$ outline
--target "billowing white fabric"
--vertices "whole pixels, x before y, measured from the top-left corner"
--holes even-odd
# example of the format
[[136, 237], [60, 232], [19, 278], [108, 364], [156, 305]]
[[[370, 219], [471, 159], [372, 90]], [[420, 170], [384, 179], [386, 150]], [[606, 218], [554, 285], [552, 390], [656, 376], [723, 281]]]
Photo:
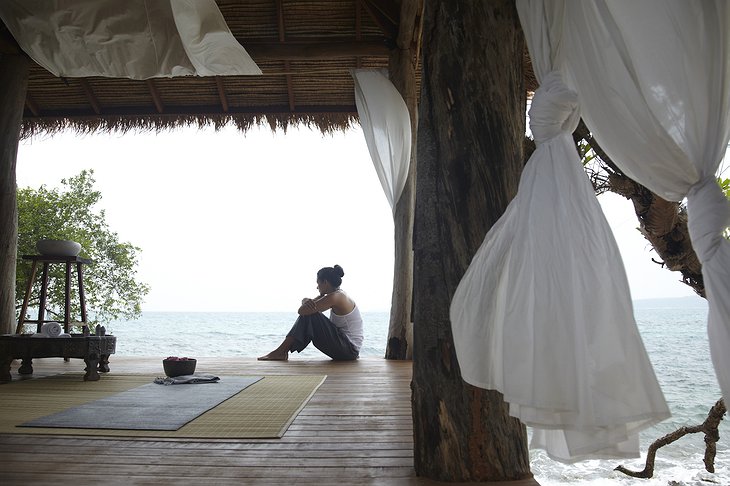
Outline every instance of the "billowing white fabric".
[[602, 147], [623, 172], [666, 199], [678, 201], [687, 196], [689, 217], [688, 224], [693, 246], [703, 266], [703, 275], [709, 307], [708, 330], [713, 363], [725, 400], [730, 399], [730, 243], [722, 237], [722, 232], [730, 223], [730, 205], [716, 183], [715, 174], [725, 152], [730, 134], [730, 3], [724, 0], [645, 0], [639, 1], [567, 0], [565, 8], [566, 25], [564, 40], [569, 71], [578, 89], [586, 123]]
[[359, 69], [352, 72], [355, 86], [355, 100], [361, 124], [371, 158], [384, 191], [394, 213], [398, 201], [403, 191], [409, 170], [411, 151], [411, 131], [410, 118], [407, 106], [397, 90], [381, 70]]
[[[559, 163], [576, 155], [566, 134], [572, 127], [558, 111], [551, 115], [531, 110], [532, 128], [540, 144], [522, 176], [518, 195], [484, 241], [460, 285], [452, 303], [452, 326], [463, 376], [474, 384], [503, 391], [512, 414], [537, 427], [533, 439], [554, 457], [571, 461], [584, 455], [635, 453], [638, 445], [632, 433], [669, 415], [633, 323], [624, 273], [612, 273], [621, 262], [605, 223], [592, 208], [596, 203], [585, 182], [580, 183], [575, 163]], [[532, 104], [539, 108], [551, 104], [544, 99], [565, 90], [551, 86], [558, 74], [545, 75], [550, 69], [564, 73], [568, 85], [577, 91], [584, 119], [604, 149], [624, 172], [668, 200], [680, 200], [687, 195], [690, 235], [701, 262], [710, 310], [708, 330], [713, 361], [725, 398], [730, 390], [730, 244], [720, 236], [729, 221], [730, 207], [713, 177], [728, 143], [730, 99], [730, 4], [721, 0], [518, 0], [518, 10], [541, 85]], [[546, 121], [566, 131], [548, 141], [539, 125]]]
[[510, 414], [535, 428], [532, 446], [543, 447], [555, 460], [572, 461], [588, 456], [638, 456], [638, 431], [670, 416], [635, 323], [628, 285], [617, 246], [580, 161], [571, 136], [579, 120], [576, 93], [566, 87], [557, 71], [545, 76], [531, 103], [530, 120], [537, 147], [522, 173], [517, 195], [482, 243], [453, 297], [450, 315], [456, 350], [464, 380], [478, 387], [499, 390], [510, 405]]
[[214, 0], [1, 0], [0, 5], [0, 16], [20, 46], [31, 58], [56, 76], [69, 77], [99, 76], [138, 79], [195, 75], [201, 76], [262, 74], [260, 69], [231, 34]]

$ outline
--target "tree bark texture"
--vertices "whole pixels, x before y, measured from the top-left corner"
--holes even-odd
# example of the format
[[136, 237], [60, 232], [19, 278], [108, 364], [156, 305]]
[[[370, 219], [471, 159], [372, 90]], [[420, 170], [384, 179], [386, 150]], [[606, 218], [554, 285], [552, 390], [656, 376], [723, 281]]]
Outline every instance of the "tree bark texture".
[[415, 201], [416, 154], [417, 144], [418, 106], [415, 71], [416, 67], [415, 49], [420, 33], [420, 23], [423, 7], [423, 0], [403, 0], [401, 5], [400, 26], [396, 49], [391, 51], [389, 63], [390, 79], [403, 98], [409, 111], [412, 135], [410, 164], [406, 183], [402, 194], [397, 202], [394, 217], [394, 245], [395, 251], [393, 289], [387, 347], [386, 348], [385, 359], [410, 359], [412, 355], [412, 303], [413, 281], [413, 224]]
[[525, 426], [510, 416], [500, 393], [469, 386], [462, 379], [454, 348], [449, 317], [449, 308], [455, 289], [490, 227], [497, 221], [516, 192], [523, 164], [523, 141], [525, 130], [525, 95], [522, 60], [524, 41], [513, 0], [484, 1], [426, 1], [423, 32], [422, 92], [419, 111], [418, 158], [414, 251], [414, 365], [412, 387], [415, 468], [418, 475], [444, 481], [505, 481], [531, 477]]
[[0, 59], [0, 333], [13, 333], [15, 329], [15, 290], [17, 247], [17, 193], [16, 170], [17, 153], [28, 78], [28, 59], [22, 55], [1, 54]]

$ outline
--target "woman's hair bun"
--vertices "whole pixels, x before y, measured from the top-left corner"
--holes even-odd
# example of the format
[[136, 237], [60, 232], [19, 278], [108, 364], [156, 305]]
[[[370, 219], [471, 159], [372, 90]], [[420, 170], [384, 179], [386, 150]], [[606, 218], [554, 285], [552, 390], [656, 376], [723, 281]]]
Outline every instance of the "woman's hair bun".
[[342, 278], [344, 275], [344, 271], [338, 264], [333, 267], [325, 267], [320, 269], [317, 273], [317, 278], [318, 282], [321, 280], [325, 280], [329, 282], [336, 288], [340, 286], [342, 282]]

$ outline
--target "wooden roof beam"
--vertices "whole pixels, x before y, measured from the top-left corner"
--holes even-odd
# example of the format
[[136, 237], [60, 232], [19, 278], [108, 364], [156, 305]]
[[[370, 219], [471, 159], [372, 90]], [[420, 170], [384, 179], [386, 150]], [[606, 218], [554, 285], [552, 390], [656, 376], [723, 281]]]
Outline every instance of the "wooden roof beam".
[[[146, 106], [129, 108], [125, 107], [106, 107], [102, 118], [133, 117], [188, 117], [193, 116], [210, 117], [244, 115], [313, 115], [340, 114], [344, 115], [357, 116], [357, 109], [355, 105], [300, 105], [293, 111], [287, 106], [264, 106], [242, 107], [229, 107], [229, 112], [223, 113], [218, 105], [208, 106], [166, 106], [163, 114]], [[81, 109], [77, 110], [48, 110], [43, 112], [41, 116], [25, 116], [24, 120], [56, 120], [62, 118], [74, 119], [93, 118], [100, 118], [90, 109]]]
[[[356, 40], [361, 42], [362, 36], [362, 0], [356, 0], [355, 20], [355, 24]], [[359, 70], [362, 66], [362, 61], [361, 57], [356, 57], [356, 66]]]
[[96, 114], [101, 114], [102, 112], [101, 106], [91, 86], [86, 78], [79, 78], [79, 82], [83, 90], [86, 97], [93, 109]]
[[363, 0], [363, 5], [373, 20], [380, 28], [389, 39], [394, 39], [398, 36], [399, 14], [398, 6], [395, 2], [379, 0]]
[[290, 61], [286, 60], [285, 63], [285, 71], [287, 71], [286, 78], [286, 82], [288, 99], [289, 107], [291, 111], [295, 111], [295, 100], [293, 90], [293, 80], [292, 76], [288, 71], [290, 71]]
[[292, 61], [299, 60], [322, 60], [346, 58], [351, 58], [359, 56], [368, 57], [387, 57], [389, 53], [389, 48], [384, 39], [379, 41], [369, 40], [357, 41], [349, 40], [313, 42], [286, 41], [282, 43], [254, 43], [245, 40], [240, 41], [254, 61], [269, 60], [288, 60]]
[[37, 117], [40, 115], [40, 111], [36, 103], [33, 99], [30, 93], [26, 92], [26, 96], [25, 103], [26, 106], [35, 117]]
[[284, 43], [285, 41], [285, 27], [283, 11], [283, 0], [276, 0], [277, 18], [278, 33], [279, 37], [279, 42]]
[[[284, 9], [282, 0], [276, 0], [277, 12], [277, 19], [279, 38], [279, 42], [283, 44], [286, 42], [286, 37], [284, 17]], [[291, 74], [289, 74], [290, 68], [290, 60], [284, 60], [286, 76], [285, 74], [289, 107], [291, 111], [295, 111], [295, 103], [293, 91], [293, 82]]]
[[153, 79], [147, 79], [146, 82], [147, 86], [156, 108], [157, 112], [161, 114], [164, 110], [164, 108], [159, 92], [156, 87]]
[[[287, 74], [295, 75], [318, 76], [323, 76], [333, 74], [349, 73], [352, 66], [345, 66], [333, 67], [329, 66], [325, 67], [313, 67], [304, 69], [303, 67], [293, 68], [288, 69], [290, 70], [272, 68], [267, 70], [262, 73], [262, 76], [266, 77], [279, 76], [283, 76]], [[383, 63], [383, 65], [378, 67], [387, 68], [387, 63]]]
[[391, 0], [362, 0], [366, 3], [369, 4], [380, 12], [380, 15], [393, 25], [397, 26], [400, 22], [400, 17], [401, 7], [397, 6], [399, 2], [394, 2]]
[[215, 80], [218, 93], [223, 111], [226, 112], [230, 109], [229, 108], [225, 87], [223, 83], [222, 77], [218, 76], [215, 76]]
[[359, 41], [362, 39], [362, 31], [361, 33], [362, 27], [362, 0], [356, 0], [355, 20], [355, 24], [356, 40]]

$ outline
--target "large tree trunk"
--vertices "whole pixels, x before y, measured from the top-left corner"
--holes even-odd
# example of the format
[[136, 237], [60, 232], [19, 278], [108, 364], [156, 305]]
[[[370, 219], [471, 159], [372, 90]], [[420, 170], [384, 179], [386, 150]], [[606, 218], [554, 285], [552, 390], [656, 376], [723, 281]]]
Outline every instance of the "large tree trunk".
[[389, 63], [390, 79], [403, 98], [409, 111], [412, 136], [410, 165], [406, 182], [402, 195], [397, 202], [394, 218], [395, 257], [392, 301], [387, 345], [385, 359], [410, 359], [412, 355], [412, 303], [413, 281], [413, 224], [415, 200], [416, 148], [418, 117], [418, 105], [416, 85], [416, 54], [413, 49], [418, 45], [418, 41], [423, 4], [423, 0], [403, 0], [401, 5], [399, 34], [397, 40], [397, 48], [391, 51]]
[[412, 389], [415, 467], [418, 475], [445, 481], [504, 481], [531, 477], [525, 426], [510, 416], [500, 393], [472, 387], [462, 380], [454, 349], [449, 317], [449, 306], [456, 287], [489, 228], [496, 222], [516, 192], [523, 163], [523, 141], [525, 130], [525, 96], [522, 60], [524, 41], [513, 0], [493, 0], [488, 2], [443, 0], [426, 2], [423, 32], [422, 92], [419, 111], [418, 158], [414, 252], [414, 365]]
[[21, 55], [0, 54], [0, 334], [15, 332], [15, 293], [17, 242], [17, 199], [16, 166], [17, 152], [28, 78], [28, 59]]

